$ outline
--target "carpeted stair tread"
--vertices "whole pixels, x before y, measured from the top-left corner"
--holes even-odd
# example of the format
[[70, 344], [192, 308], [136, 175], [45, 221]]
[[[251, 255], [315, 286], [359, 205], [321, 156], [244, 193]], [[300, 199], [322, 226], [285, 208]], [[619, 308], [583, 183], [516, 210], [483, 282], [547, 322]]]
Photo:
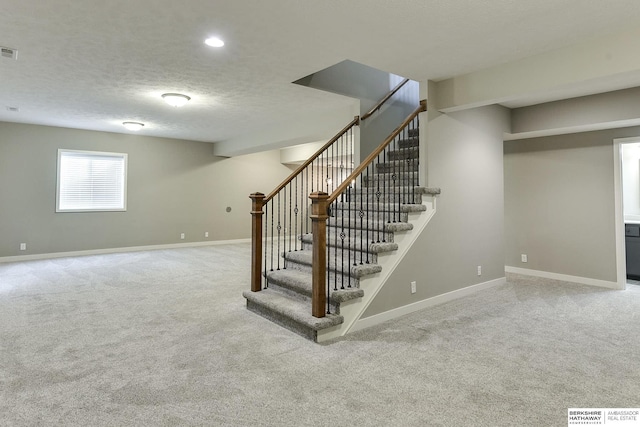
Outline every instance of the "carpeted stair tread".
[[[379, 242], [375, 243], [361, 242], [359, 238], [344, 238], [344, 249], [347, 250], [361, 251], [378, 254], [380, 253], [396, 251], [398, 248], [398, 244], [393, 242]], [[342, 240], [339, 236], [336, 240], [335, 235], [330, 235], [327, 239], [327, 245], [332, 247], [343, 248]], [[301, 236], [302, 243], [313, 244], [313, 235], [309, 233]]]
[[[344, 193], [345, 197], [350, 195], [355, 196], [362, 194], [375, 195], [378, 191], [386, 193], [398, 193], [405, 194], [418, 193], [423, 194], [424, 188], [426, 187], [403, 185], [389, 186], [381, 185], [379, 186], [369, 186], [357, 187], [353, 188], [348, 192]], [[340, 201], [340, 198], [336, 199]]]
[[415, 192], [416, 190], [416, 193], [420, 192], [423, 194], [433, 195], [437, 195], [441, 194], [441, 189], [437, 187], [416, 187]]
[[398, 172], [394, 174], [393, 171], [388, 171], [380, 171], [363, 177], [363, 182], [365, 186], [370, 186], [369, 183], [376, 183], [380, 182], [392, 186], [410, 185], [418, 182], [419, 175], [418, 171], [406, 171]]
[[[348, 266], [342, 265], [341, 261], [337, 267], [337, 269], [333, 259], [329, 259], [329, 270], [347, 273], [351, 272], [351, 277], [358, 279], [368, 275], [378, 273], [382, 271], [382, 266], [375, 264], [366, 264], [366, 263]], [[301, 250], [303, 251], [287, 252], [284, 257], [290, 262], [299, 264], [310, 268], [312, 264], [312, 250]]]
[[413, 229], [413, 224], [406, 222], [399, 222], [393, 223], [376, 220], [363, 220], [362, 225], [359, 218], [354, 219], [345, 216], [343, 217], [330, 217], [326, 225], [330, 228], [336, 228], [341, 229], [343, 226], [345, 229], [358, 230], [362, 230], [381, 231], [390, 233], [402, 231], [408, 231]]
[[375, 165], [376, 173], [385, 173], [392, 172], [405, 173], [413, 171], [417, 171], [420, 163], [416, 160], [408, 163], [404, 160], [391, 160], [384, 163], [379, 163]]
[[247, 308], [281, 325], [314, 341], [317, 341], [317, 332], [321, 330], [341, 324], [345, 320], [342, 316], [334, 314], [326, 314], [325, 317], [317, 318], [311, 315], [311, 308], [309, 304], [303, 301], [271, 289], [265, 289], [258, 292], [244, 291], [243, 294], [247, 301]]
[[[349, 211], [353, 216], [359, 212], [361, 205], [357, 202], [350, 203], [346, 202], [337, 202], [331, 212], [337, 216], [349, 216]], [[363, 210], [370, 212], [394, 212], [398, 211], [398, 204], [380, 203], [370, 201], [362, 205], [365, 209]], [[399, 212], [422, 212], [427, 210], [426, 206], [422, 204], [400, 204]]]
[[419, 145], [419, 138], [417, 135], [413, 136], [410, 135], [409, 138], [405, 138], [398, 141], [397, 143], [400, 148], [418, 147]]
[[387, 152], [387, 160], [400, 160], [404, 159], [404, 160], [408, 159], [417, 161], [419, 153], [419, 150], [417, 146], [412, 146], [408, 147], [401, 147], [395, 150], [391, 150]]
[[[278, 286], [289, 290], [305, 297], [311, 298], [312, 292], [312, 277], [308, 272], [292, 269], [287, 269], [270, 272], [266, 275], [269, 281], [270, 286], [274, 283]], [[357, 288], [349, 288], [351, 289], [337, 290], [330, 289], [330, 299], [332, 304], [339, 303], [354, 299], [360, 298], [364, 296], [364, 291]]]
[[397, 202], [398, 198], [409, 203], [418, 204], [422, 203], [422, 191], [421, 187], [417, 187], [402, 185], [395, 186], [389, 185], [379, 184], [372, 186], [365, 186], [353, 189], [343, 195], [336, 200], [339, 202], [349, 200], [353, 201], [366, 200], [377, 203], [377, 202], [384, 203]]

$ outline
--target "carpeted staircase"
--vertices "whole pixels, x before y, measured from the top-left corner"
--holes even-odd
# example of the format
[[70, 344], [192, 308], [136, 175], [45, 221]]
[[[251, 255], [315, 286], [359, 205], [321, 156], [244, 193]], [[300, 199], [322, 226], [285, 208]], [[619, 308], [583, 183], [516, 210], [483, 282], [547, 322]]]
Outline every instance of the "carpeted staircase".
[[[413, 226], [408, 220], [411, 213], [427, 211], [427, 207], [422, 204], [422, 196], [440, 194], [440, 189], [409, 186], [418, 172], [418, 129], [410, 132], [407, 139], [399, 141], [397, 150], [387, 152], [387, 162], [378, 164], [373, 174], [363, 178], [362, 188], [354, 189], [349, 202], [338, 202], [334, 207], [333, 212], [327, 223], [327, 244], [329, 252], [329, 269], [327, 273], [332, 288], [328, 297], [331, 312], [321, 319], [311, 316], [312, 264], [312, 234], [304, 234], [298, 237], [302, 242], [302, 250], [282, 253], [285, 268], [264, 272], [269, 287], [259, 292], [244, 291], [248, 309], [313, 341], [318, 341], [318, 332], [331, 328], [339, 328], [345, 320], [341, 312], [341, 304], [356, 304], [365, 294], [359, 286], [361, 279], [382, 272], [382, 267], [377, 263], [379, 255], [392, 253], [399, 248], [394, 241], [394, 233], [411, 233]], [[382, 213], [393, 210], [390, 205], [397, 193], [411, 194], [415, 194], [414, 203], [401, 205], [399, 214], [389, 222]], [[350, 264], [335, 264], [334, 260], [344, 257], [351, 260], [351, 280], [340, 272]], [[365, 200], [377, 200], [367, 204], [363, 218], [356, 214], [361, 207], [360, 199], [369, 195]], [[343, 227], [350, 229], [349, 238], [345, 240], [344, 250], [339, 235]], [[361, 239], [363, 230], [368, 230], [369, 238]], [[402, 164], [402, 172], [397, 172], [398, 164]], [[379, 192], [379, 199], [370, 195]], [[333, 289], [336, 282], [338, 290]]]

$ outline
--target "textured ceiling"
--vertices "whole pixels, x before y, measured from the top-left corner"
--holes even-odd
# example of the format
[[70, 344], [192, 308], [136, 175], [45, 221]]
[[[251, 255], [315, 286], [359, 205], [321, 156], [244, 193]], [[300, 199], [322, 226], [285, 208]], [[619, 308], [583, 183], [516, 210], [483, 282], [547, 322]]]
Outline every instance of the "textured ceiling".
[[[450, 77], [568, 45], [631, 25], [640, 15], [640, 2], [633, 0], [586, 1], [578, 0], [348, 0], [129, 0], [1, 0], [0, 5], [0, 46], [19, 49], [18, 61], [0, 59], [0, 120], [126, 133], [122, 121], [140, 121], [146, 124], [142, 134], [212, 142], [227, 140], [283, 121], [347, 106], [349, 99], [292, 84], [295, 80], [346, 59], [422, 81]], [[189, 94], [193, 100], [180, 110], [168, 106], [159, 97], [165, 91]], [[203, 44], [204, 38], [217, 34], [227, 42], [225, 48], [213, 49]], [[8, 112], [8, 107], [18, 107], [20, 112]]]

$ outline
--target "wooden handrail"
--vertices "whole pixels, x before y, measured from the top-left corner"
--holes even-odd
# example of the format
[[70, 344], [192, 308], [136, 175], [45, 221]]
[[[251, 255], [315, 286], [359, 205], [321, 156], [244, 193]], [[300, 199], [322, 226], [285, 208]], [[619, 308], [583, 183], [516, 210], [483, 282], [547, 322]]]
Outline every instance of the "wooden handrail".
[[381, 144], [357, 167], [353, 171], [350, 176], [345, 179], [333, 192], [327, 200], [328, 205], [332, 203], [350, 186], [352, 181], [358, 177], [375, 159], [395, 138], [419, 113], [426, 111], [426, 101], [420, 101], [420, 106], [405, 119]]
[[299, 174], [303, 170], [317, 158], [330, 146], [346, 133], [350, 128], [359, 124], [360, 120], [359, 116], [355, 116], [353, 120], [348, 124], [337, 134], [312, 155], [312, 156], [301, 165], [287, 178], [270, 193], [264, 198], [263, 204], [266, 204], [270, 200]]
[[371, 109], [368, 112], [361, 116], [361, 120], [365, 120], [372, 115], [381, 108], [384, 103], [385, 103], [398, 91], [407, 83], [411, 80], [405, 79], [393, 89], [382, 99]]

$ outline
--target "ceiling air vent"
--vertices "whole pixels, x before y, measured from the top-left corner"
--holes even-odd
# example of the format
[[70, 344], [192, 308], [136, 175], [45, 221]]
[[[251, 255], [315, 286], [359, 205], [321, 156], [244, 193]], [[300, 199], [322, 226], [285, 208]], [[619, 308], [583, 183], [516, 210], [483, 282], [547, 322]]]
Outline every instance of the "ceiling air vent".
[[19, 107], [9, 106], [6, 107], [7, 111], [14, 112], [19, 112]]
[[17, 58], [18, 50], [16, 49], [4, 47], [0, 47], [0, 56], [4, 58], [12, 59], [17, 60]]

